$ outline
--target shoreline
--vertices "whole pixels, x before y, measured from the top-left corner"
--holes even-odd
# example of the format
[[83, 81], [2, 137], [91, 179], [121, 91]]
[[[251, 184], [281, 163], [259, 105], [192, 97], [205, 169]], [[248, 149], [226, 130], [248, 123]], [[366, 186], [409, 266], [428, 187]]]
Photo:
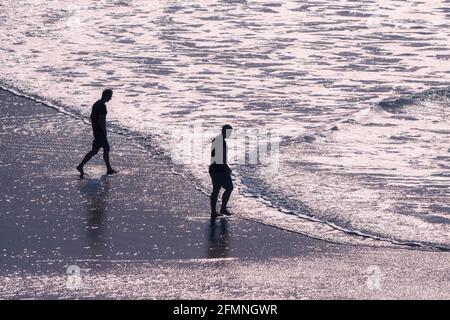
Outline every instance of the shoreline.
[[[86, 168], [87, 179], [79, 181], [74, 167], [91, 145], [90, 127], [78, 119], [44, 106], [37, 102], [0, 89], [0, 101], [2, 105], [0, 144], [3, 150], [0, 163], [0, 173], [2, 181], [0, 203], [2, 210], [0, 217], [1, 251], [0, 298], [72, 298], [106, 297], [209, 298], [219, 297], [234, 299], [263, 297], [276, 299], [323, 298], [400, 298], [408, 294], [410, 298], [450, 298], [449, 268], [450, 254], [443, 252], [367, 247], [336, 244], [238, 217], [224, 218], [210, 223], [208, 197], [183, 176], [174, 173], [172, 165], [150, 150], [144, 150], [120, 134], [109, 133], [112, 164], [121, 170], [117, 176], [105, 177], [101, 156], [97, 155]], [[65, 288], [67, 267], [78, 263], [86, 275], [87, 286], [83, 290], [72, 291]], [[383, 290], [372, 291], [366, 287], [367, 268], [376, 264], [390, 281]], [[144, 284], [137, 292], [132, 289], [138, 280]], [[188, 293], [190, 286], [195, 288], [192, 295]], [[429, 282], [437, 283], [430, 288]], [[206, 291], [209, 283], [214, 285]]]
[[[251, 201], [258, 206], [258, 213], [256, 214], [247, 212], [245, 216], [239, 217], [252, 222], [257, 222], [267, 226], [294, 233], [314, 239], [336, 244], [375, 247], [396, 248], [408, 250], [416, 250], [436, 252], [450, 252], [450, 249], [444, 245], [424, 242], [385, 238], [375, 234], [369, 234], [359, 230], [348, 229], [339, 225], [302, 213], [297, 213], [289, 209], [282, 207], [277, 207], [264, 197], [259, 200], [253, 199], [253, 196], [243, 196], [239, 195], [241, 201]], [[180, 175], [194, 184], [194, 188], [209, 197], [208, 191], [204, 190], [197, 177], [193, 176], [191, 172], [180, 166], [175, 165], [165, 151], [158, 145], [152, 141], [151, 137], [145, 137], [138, 133], [114, 125], [113, 127], [109, 126], [108, 133], [116, 135], [124, 138], [132, 139], [135, 145], [153, 156], [160, 156], [170, 163], [172, 167], [172, 173]], [[0, 85], [0, 89], [21, 98], [27, 99], [80, 121], [90, 126], [90, 120], [79, 113], [70, 111], [53, 103], [34, 96], [28, 95], [17, 88], [7, 87], [4, 83]], [[272, 222], [273, 218], [266, 215], [258, 215], [262, 211], [266, 212], [270, 210], [272, 215], [276, 216], [276, 220], [280, 221], [280, 216], [287, 220], [294, 217], [295, 223], [295, 227], [286, 223], [279, 225]], [[238, 190], [235, 190], [234, 197], [238, 196]], [[329, 233], [335, 233], [333, 237], [328, 236]], [[249, 193], [244, 187], [244, 193]]]

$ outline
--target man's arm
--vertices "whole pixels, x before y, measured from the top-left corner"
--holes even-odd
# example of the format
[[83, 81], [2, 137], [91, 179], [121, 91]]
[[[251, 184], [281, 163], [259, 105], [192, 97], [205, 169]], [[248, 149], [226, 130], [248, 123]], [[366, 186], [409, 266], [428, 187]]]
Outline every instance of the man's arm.
[[232, 171], [228, 164], [228, 149], [227, 144], [224, 138], [223, 141], [223, 162], [225, 166], [228, 173], [231, 174]]
[[106, 115], [102, 114], [100, 114], [98, 118], [97, 123], [99, 127], [102, 131], [102, 132], [106, 133]]

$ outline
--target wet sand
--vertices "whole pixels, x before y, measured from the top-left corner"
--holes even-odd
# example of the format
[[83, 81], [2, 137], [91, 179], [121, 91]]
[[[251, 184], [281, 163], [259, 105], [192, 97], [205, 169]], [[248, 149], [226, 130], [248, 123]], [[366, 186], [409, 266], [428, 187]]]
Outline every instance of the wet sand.
[[[181, 175], [168, 159], [149, 148], [145, 148], [122, 135], [109, 133], [113, 166], [121, 170], [118, 175], [106, 177], [101, 153], [86, 166], [86, 178], [80, 181], [74, 168], [91, 146], [90, 125], [81, 120], [22, 97], [0, 90], [0, 149], [0, 209], [0, 298], [147, 298], [226, 299], [403, 298], [450, 298], [450, 253], [350, 246], [330, 243], [239, 218], [239, 212], [235, 217], [209, 221], [208, 196], [195, 188], [193, 182]], [[81, 286], [67, 287], [67, 266], [80, 266]], [[374, 266], [382, 275], [368, 275]]]

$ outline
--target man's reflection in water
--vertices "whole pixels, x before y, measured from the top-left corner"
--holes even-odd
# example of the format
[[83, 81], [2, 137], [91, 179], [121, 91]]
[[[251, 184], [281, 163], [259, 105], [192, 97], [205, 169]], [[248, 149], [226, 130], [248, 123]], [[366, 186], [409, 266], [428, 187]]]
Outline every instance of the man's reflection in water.
[[228, 257], [229, 253], [229, 247], [230, 245], [228, 227], [228, 223], [227, 219], [221, 219], [219, 221], [216, 219], [211, 220], [209, 228], [208, 247], [207, 258], [223, 258]]
[[108, 201], [108, 195], [110, 187], [109, 184], [109, 180], [106, 175], [101, 178], [85, 180], [85, 182], [82, 186], [81, 191], [85, 196], [87, 200], [86, 215], [86, 233], [89, 244], [90, 253], [93, 258], [99, 258], [103, 256], [102, 252], [105, 247], [104, 240], [104, 229], [106, 221], [105, 208]]

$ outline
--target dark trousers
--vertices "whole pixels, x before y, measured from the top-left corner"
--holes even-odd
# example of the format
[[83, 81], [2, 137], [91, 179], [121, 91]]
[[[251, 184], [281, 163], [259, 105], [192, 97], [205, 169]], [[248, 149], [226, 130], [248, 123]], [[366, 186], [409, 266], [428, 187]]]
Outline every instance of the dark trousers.
[[211, 212], [216, 212], [216, 206], [218, 198], [219, 193], [221, 188], [224, 188], [225, 190], [222, 197], [221, 211], [226, 210], [227, 204], [231, 195], [233, 188], [233, 184], [232, 179], [230, 173], [226, 171], [222, 172], [221, 171], [217, 172], [210, 170], [209, 174], [210, 174], [212, 181], [213, 186], [213, 190], [210, 197], [211, 207]]

